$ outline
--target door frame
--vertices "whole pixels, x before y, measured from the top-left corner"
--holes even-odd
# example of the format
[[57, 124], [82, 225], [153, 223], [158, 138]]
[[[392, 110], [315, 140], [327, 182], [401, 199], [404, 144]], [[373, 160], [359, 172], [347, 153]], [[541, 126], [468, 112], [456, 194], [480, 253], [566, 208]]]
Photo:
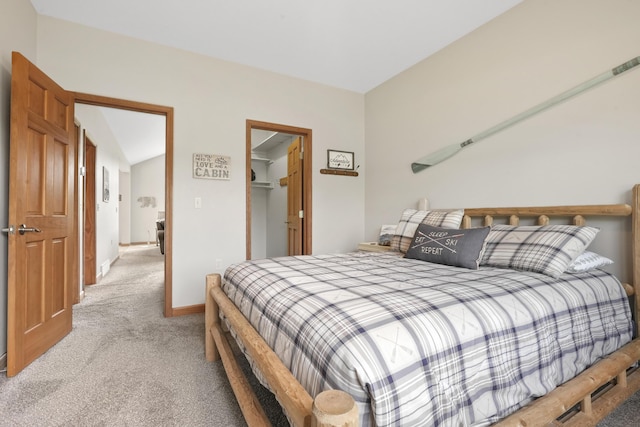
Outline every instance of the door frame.
[[[79, 192], [82, 191], [80, 183], [78, 169], [80, 152], [81, 154], [80, 146], [83, 142], [81, 127], [80, 123], [76, 121], [74, 116], [74, 140], [75, 150], [74, 167], [73, 171], [74, 175], [74, 192], [75, 196], [74, 201], [74, 222], [73, 226], [75, 243], [74, 254], [74, 262], [72, 274], [72, 278], [70, 283], [71, 289], [78, 289], [78, 292], [73, 294], [71, 300], [74, 305], [80, 302], [83, 296], [82, 292], [84, 288], [81, 275], [80, 251], [82, 247], [80, 244], [79, 231], [79, 226], [80, 222], [79, 215]], [[75, 107], [74, 114], [75, 116]]]
[[121, 99], [102, 96], [78, 92], [72, 92], [75, 103], [103, 107], [108, 107], [165, 116], [165, 240], [164, 283], [164, 308], [163, 312], [165, 317], [174, 317], [172, 298], [172, 241], [173, 201], [172, 197], [173, 191], [173, 149], [174, 115], [173, 107], [164, 106]]
[[96, 209], [96, 156], [97, 148], [95, 144], [87, 134], [86, 129], [83, 129], [83, 148], [85, 172], [84, 183], [82, 187], [83, 213], [83, 222], [82, 220], [83, 229], [78, 231], [82, 237], [82, 288], [84, 291], [84, 286], [96, 284], [96, 254], [97, 250], [96, 245], [96, 220], [97, 216]]
[[254, 129], [285, 133], [303, 137], [303, 196], [302, 200], [304, 216], [302, 227], [303, 244], [302, 249], [302, 254], [307, 255], [312, 253], [312, 130], [310, 129], [260, 121], [247, 119], [246, 124], [246, 234], [246, 259], [251, 260], [251, 157], [251, 130]]

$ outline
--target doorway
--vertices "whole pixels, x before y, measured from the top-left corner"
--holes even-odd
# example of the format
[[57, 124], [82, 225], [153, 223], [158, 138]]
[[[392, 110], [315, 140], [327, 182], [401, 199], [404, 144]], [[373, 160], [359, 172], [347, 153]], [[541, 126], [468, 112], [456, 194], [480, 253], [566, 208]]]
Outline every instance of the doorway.
[[252, 157], [251, 166], [252, 174], [251, 189], [252, 193], [251, 206], [251, 218], [252, 222], [251, 237], [251, 255], [253, 259], [269, 258], [287, 255], [287, 195], [288, 187], [286, 183], [287, 169], [287, 148], [295, 136], [293, 135], [262, 130], [252, 129]]
[[165, 317], [173, 317], [175, 314], [172, 305], [172, 217], [173, 161], [173, 108], [162, 106], [94, 95], [82, 93], [74, 93], [75, 102], [79, 104], [90, 105], [100, 107], [107, 107], [145, 113], [161, 115], [165, 116], [165, 222], [165, 229], [164, 250], [165, 254], [164, 271], [164, 308], [163, 312]]
[[[311, 254], [312, 250], [312, 137], [312, 130], [303, 128], [251, 120], [247, 120], [246, 125], [246, 249], [246, 259], [252, 259], [253, 252], [252, 247], [252, 230], [253, 226], [252, 209], [253, 204], [252, 193], [252, 158], [256, 157], [252, 149], [252, 134], [257, 130], [281, 134], [288, 138], [301, 137], [302, 145], [302, 158], [300, 162], [302, 167], [301, 180], [301, 188], [302, 192], [300, 217], [301, 221], [301, 241], [300, 254]], [[280, 180], [275, 185], [286, 184], [286, 180]], [[256, 194], [256, 203], [260, 202], [260, 194]], [[264, 189], [256, 189], [256, 191], [264, 192]], [[289, 220], [285, 217], [283, 222]]]

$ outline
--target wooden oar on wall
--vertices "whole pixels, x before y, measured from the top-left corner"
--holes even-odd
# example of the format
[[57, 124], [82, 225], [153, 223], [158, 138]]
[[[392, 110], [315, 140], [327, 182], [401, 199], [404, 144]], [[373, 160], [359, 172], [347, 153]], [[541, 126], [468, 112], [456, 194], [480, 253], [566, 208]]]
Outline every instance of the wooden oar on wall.
[[579, 85], [573, 88], [559, 94], [519, 114], [492, 127], [468, 139], [461, 143], [453, 144], [443, 148], [412, 163], [411, 167], [414, 174], [445, 160], [458, 152], [465, 147], [498, 132], [538, 113], [585, 91], [625, 72], [639, 65], [640, 63], [640, 55]]

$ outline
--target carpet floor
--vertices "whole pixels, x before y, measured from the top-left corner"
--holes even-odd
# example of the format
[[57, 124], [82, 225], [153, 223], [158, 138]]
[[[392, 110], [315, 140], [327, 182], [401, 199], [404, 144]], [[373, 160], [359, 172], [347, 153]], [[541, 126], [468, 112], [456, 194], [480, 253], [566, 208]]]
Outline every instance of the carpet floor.
[[[163, 257], [156, 246], [131, 246], [122, 254], [99, 284], [86, 287], [84, 300], [74, 307], [72, 332], [14, 378], [0, 377], [0, 426], [246, 426], [220, 363], [208, 363], [204, 356], [204, 314], [199, 314], [169, 318], [163, 318]], [[269, 412], [275, 425], [288, 425], [274, 401]], [[274, 399], [261, 386], [257, 385], [261, 400]]]
[[[86, 287], [84, 300], [74, 307], [72, 332], [14, 378], [0, 377], [0, 426], [6, 426], [246, 426], [220, 363], [207, 363], [204, 356], [204, 314], [199, 314], [170, 318], [163, 318], [163, 257], [156, 246], [131, 246], [124, 251], [99, 284]], [[640, 427], [640, 394], [636, 394], [601, 423], [597, 427]], [[248, 376], [274, 427], [288, 425], [273, 396], [250, 375]], [[249, 372], [248, 363], [240, 358], [244, 371]]]

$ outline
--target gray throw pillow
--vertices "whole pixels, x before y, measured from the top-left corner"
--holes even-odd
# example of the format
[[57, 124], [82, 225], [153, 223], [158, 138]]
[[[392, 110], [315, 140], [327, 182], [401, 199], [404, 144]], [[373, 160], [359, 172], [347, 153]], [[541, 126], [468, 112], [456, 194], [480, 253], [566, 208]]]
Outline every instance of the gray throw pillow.
[[404, 258], [411, 258], [436, 263], [472, 269], [478, 269], [485, 245], [485, 240], [491, 227], [463, 229], [456, 229], [436, 227], [425, 224], [420, 224], [417, 229]]

